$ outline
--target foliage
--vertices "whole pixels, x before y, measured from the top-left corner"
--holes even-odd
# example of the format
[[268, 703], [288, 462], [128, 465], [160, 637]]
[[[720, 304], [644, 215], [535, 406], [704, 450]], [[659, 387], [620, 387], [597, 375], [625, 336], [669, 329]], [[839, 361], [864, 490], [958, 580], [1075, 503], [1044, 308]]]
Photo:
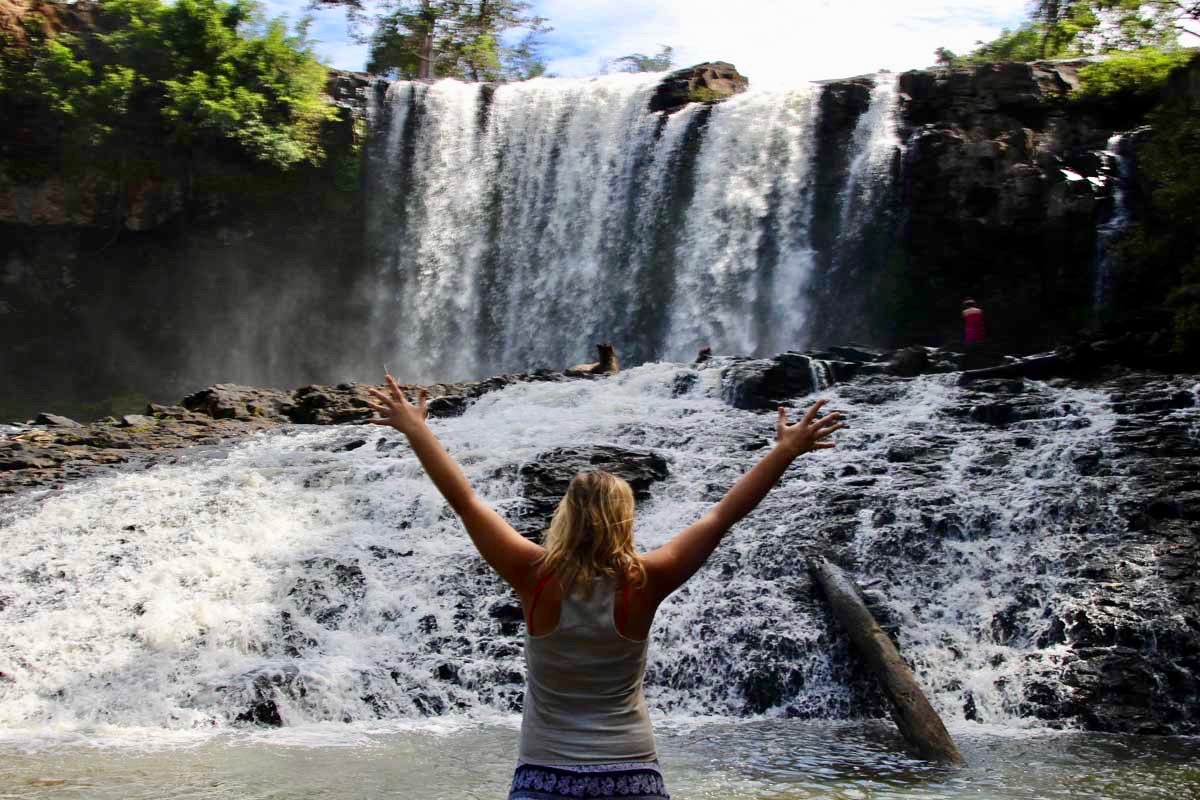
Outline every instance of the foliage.
[[322, 160], [319, 126], [337, 113], [322, 98], [327, 73], [313, 55], [304, 24], [291, 36], [281, 20], [264, 21], [252, 0], [109, 0], [96, 8], [95, 27], [77, 32], [48, 32], [43, 20], [32, 18], [26, 26], [29, 36], [24, 47], [6, 47], [0, 57], [0, 102], [22, 119], [44, 119], [59, 132], [65, 147], [83, 155], [94, 149], [131, 152], [136, 145], [166, 137], [178, 147], [234, 145], [257, 159], [281, 168]]
[[1174, 346], [1177, 353], [1200, 363], [1200, 110], [1195, 99], [1182, 95], [1168, 99], [1149, 115], [1152, 132], [1148, 143], [1139, 147], [1138, 170], [1149, 191], [1149, 209], [1123, 239], [1120, 250], [1121, 273], [1119, 279], [1120, 299], [1128, 308], [1160, 303], [1164, 298], [1174, 320]]
[[[523, 80], [545, 74], [545, 65], [538, 53], [541, 36], [550, 30], [544, 18], [529, 13], [531, 4], [522, 0], [386, 0], [384, 11], [377, 19], [375, 29], [369, 38], [370, 48], [368, 72], [408, 79], [454, 78], [471, 81]], [[361, 17], [364, 10], [360, 0], [316, 0], [319, 4], [340, 6]], [[513, 44], [513, 35], [523, 31]]]
[[1174, 46], [1181, 35], [1200, 35], [1188, 29], [1187, 24], [1200, 21], [1200, 3], [1193, 0], [1036, 0], [1033, 17], [1047, 25], [1050, 32], [1082, 53]]
[[1160, 92], [1172, 70], [1185, 64], [1190, 60], [1192, 53], [1183, 49], [1163, 50], [1152, 48], [1144, 48], [1135, 51], [1115, 53], [1102, 62], [1091, 64], [1079, 70], [1081, 85], [1080, 94], [1090, 97], [1115, 97], [1123, 95], [1151, 95]]
[[1091, 55], [1150, 48], [1169, 50], [1177, 48], [1180, 36], [1200, 36], [1193, 29], [1200, 20], [1200, 3], [1196, 0], [1035, 0], [1030, 19], [1014, 30], [1005, 29], [998, 38], [990, 42], [978, 42], [971, 53], [961, 56], [945, 48], [936, 49], [937, 63], [947, 66], [968, 66], [1001, 61], [1030, 61], [1052, 58]]
[[1066, 54], [1066, 50], [1057, 38], [1048, 36], [1046, 26], [1035, 22], [1027, 22], [1014, 30], [1004, 29], [998, 38], [990, 42], [977, 42], [975, 50], [963, 56], [943, 47], [935, 49], [936, 64], [949, 67], [965, 67], [1005, 61], [1023, 62], [1056, 57]]
[[621, 72], [639, 73], [644, 72], [660, 72], [669, 70], [673, 65], [673, 50], [671, 46], [661, 45], [658, 53], [652, 56], [640, 53], [635, 53], [614, 59], [611, 63], [614, 70]]

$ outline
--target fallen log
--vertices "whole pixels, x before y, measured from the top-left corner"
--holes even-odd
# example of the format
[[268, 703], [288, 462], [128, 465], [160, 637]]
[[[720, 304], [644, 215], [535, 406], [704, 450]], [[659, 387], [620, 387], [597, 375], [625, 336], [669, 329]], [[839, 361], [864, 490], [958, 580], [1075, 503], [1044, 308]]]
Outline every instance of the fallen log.
[[864, 603], [856, 585], [842, 570], [825, 559], [815, 559], [809, 566], [829, 601], [835, 616], [848, 633], [855, 649], [877, 676], [882, 689], [891, 702], [893, 719], [902, 734], [924, 759], [947, 764], [963, 764], [964, 760], [938, 714], [932, 707], [890, 638], [880, 627]]
[[1062, 374], [1070, 369], [1073, 365], [1072, 359], [1067, 354], [1056, 352], [1051, 354], [1028, 358], [1004, 365], [964, 371], [959, 374], [958, 385], [965, 385], [975, 380], [994, 378], [1013, 378], [1017, 377], [1035, 379], [1047, 378]]

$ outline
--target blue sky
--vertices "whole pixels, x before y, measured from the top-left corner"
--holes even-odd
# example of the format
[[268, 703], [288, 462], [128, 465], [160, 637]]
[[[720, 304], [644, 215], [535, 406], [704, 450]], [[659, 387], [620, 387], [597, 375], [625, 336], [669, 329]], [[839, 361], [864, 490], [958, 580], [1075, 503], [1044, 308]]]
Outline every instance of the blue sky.
[[[572, 77], [599, 74], [606, 60], [633, 52], [653, 53], [663, 44], [675, 47], [677, 63], [683, 65], [716, 59], [732, 62], [757, 85], [784, 85], [801, 81], [845, 77], [885, 68], [898, 71], [932, 64], [934, 48], [943, 45], [959, 52], [969, 50], [977, 40], [993, 38], [1002, 28], [1016, 26], [1024, 16], [1029, 0], [828, 0], [673, 0], [637, 3], [614, 0], [535, 0], [534, 11], [548, 18], [555, 30], [546, 37], [544, 53], [552, 73]], [[345, 69], [363, 69], [366, 47], [353, 42], [341, 11], [324, 10], [314, 13], [313, 37], [321, 41], [316, 50], [326, 63]], [[266, 12], [296, 20], [306, 12], [306, 0], [265, 0]]]

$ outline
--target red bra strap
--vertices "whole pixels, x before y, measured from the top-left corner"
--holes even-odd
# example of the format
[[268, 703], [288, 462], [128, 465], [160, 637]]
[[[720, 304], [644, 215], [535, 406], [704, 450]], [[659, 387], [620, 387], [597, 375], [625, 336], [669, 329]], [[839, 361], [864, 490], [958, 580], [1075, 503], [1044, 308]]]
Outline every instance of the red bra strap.
[[541, 578], [536, 586], [530, 608], [527, 621], [527, 626], [531, 627], [535, 611], [541, 594], [548, 583], [553, 576], [553, 573], [548, 573]]
[[630, 598], [632, 586], [627, 580], [622, 588], [620, 606], [618, 610], [618, 634], [625, 635], [622, 629], [627, 629], [628, 610], [630, 603]]

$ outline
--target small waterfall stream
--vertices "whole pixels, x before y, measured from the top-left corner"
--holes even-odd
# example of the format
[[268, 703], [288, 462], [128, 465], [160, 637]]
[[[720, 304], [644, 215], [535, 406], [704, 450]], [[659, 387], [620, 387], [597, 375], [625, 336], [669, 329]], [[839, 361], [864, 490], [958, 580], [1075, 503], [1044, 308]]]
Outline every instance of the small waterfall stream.
[[841, 235], [845, 238], [852, 238], [860, 233], [874, 209], [874, 203], [882, 188], [890, 179], [892, 165], [902, 147], [897, 129], [896, 79], [887, 72], [876, 75], [868, 110], [859, 119], [851, 140], [851, 162], [847, 180], [839, 198]]
[[[91, 480], [45, 496], [28, 496], [0, 507], [0, 727], [37, 736], [133, 729], [224, 731], [268, 704], [281, 724], [510, 714], [521, 699], [522, 655], [513, 597], [484, 565], [397, 433], [372, 427], [288, 427], [232, 447], [190, 450], [180, 463]], [[655, 715], [683, 719], [754, 714], [844, 717], [860, 706], [844, 673], [846, 647], [814, 597], [804, 564], [809, 554], [839, 551], [877, 588], [934, 703], [947, 718], [1026, 726], [1025, 701], [1034, 684], [1055, 680], [1071, 648], [1037, 644], [1065, 613], [1096, 600], [1061, 578], [1055, 564], [1087, 540], [1117, 527], [1126, 484], [1118, 477], [1079, 473], [1080, 459], [1109, 450], [1114, 412], [1101, 392], [1030, 385], [1028, 395], [1046, 411], [1003, 429], [973, 421], [970, 396], [942, 377], [876, 378], [832, 387], [825, 394], [852, 422], [836, 450], [802, 458], [750, 519], [737, 527], [697, 577], [663, 606], [654, 630], [647, 693]], [[483, 397], [461, 417], [432, 423], [483, 496], [504, 513], [521, 508], [519, 467], [552, 447], [591, 443], [653, 449], [669, 459], [670, 475], [640, 508], [636, 534], [645, 549], [659, 545], [707, 508], [759, 456], [772, 434], [773, 416], [733, 410], [721, 402], [721, 359], [708, 369], [653, 363], [602, 381], [520, 384]]]
[[1108, 218], [1097, 230], [1096, 261], [1093, 295], [1093, 308], [1100, 311], [1111, 299], [1113, 273], [1116, 266], [1117, 248], [1121, 238], [1132, 220], [1127, 196], [1132, 175], [1133, 160], [1127, 154], [1127, 140], [1125, 135], [1118, 133], [1109, 138], [1103, 154], [1108, 174], [1108, 179], [1111, 183], [1112, 209]]

